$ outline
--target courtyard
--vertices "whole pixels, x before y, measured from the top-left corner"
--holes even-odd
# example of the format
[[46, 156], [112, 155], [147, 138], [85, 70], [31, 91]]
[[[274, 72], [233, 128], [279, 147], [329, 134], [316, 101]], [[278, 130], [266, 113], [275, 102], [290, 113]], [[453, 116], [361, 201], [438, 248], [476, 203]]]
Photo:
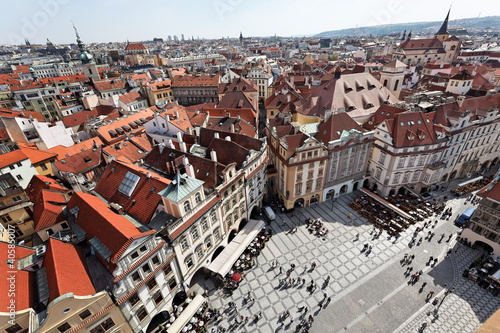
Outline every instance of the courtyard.
[[[266, 227], [273, 229], [273, 236], [257, 259], [257, 266], [246, 273], [239, 287], [230, 297], [221, 289], [211, 290], [208, 299], [211, 307], [224, 311], [230, 301], [237, 303], [238, 317], [249, 317], [247, 324], [234, 324], [235, 311], [225, 312], [222, 320], [212, 322], [210, 328], [224, 327], [230, 332], [294, 332], [303, 313], [298, 310], [303, 307], [309, 308], [305, 319], [312, 315], [314, 319], [310, 332], [418, 332], [424, 322], [428, 324], [424, 332], [473, 332], [500, 307], [500, 299], [460, 275], [481, 252], [457, 243], [456, 234], [460, 229], [453, 225], [454, 218], [466, 208], [465, 198], [455, 198], [448, 201], [446, 206], [454, 208], [453, 215], [448, 221], [440, 220], [434, 228], [427, 228], [437, 235], [454, 235], [450, 242], [438, 242], [439, 236], [418, 246], [407, 247], [417, 226], [422, 228], [424, 222], [417, 223], [402, 233], [398, 239], [391, 237], [385, 232], [379, 237], [374, 237], [373, 225], [347, 205], [360, 194], [356, 192], [340, 196], [334, 203], [328, 202], [297, 209], [294, 215], [277, 213], [276, 220]], [[326, 237], [318, 237], [308, 232], [305, 225], [305, 218], [320, 218], [329, 232]], [[422, 269], [423, 274], [416, 284], [409, 284], [410, 276], [404, 274], [409, 266], [413, 267], [413, 273]], [[443, 302], [437, 306], [425, 300], [430, 290]], [[402, 266], [401, 261], [406, 253], [416, 256], [410, 265]], [[280, 286], [279, 279], [296, 279], [292, 285]], [[435, 265], [425, 265], [430, 256], [439, 258]], [[280, 317], [287, 309], [291, 314], [286, 320], [280, 321]], [[370, 252], [362, 251], [364, 243], [373, 247]], [[308, 287], [312, 280], [318, 286], [312, 292]], [[451, 288], [455, 288], [443, 301], [444, 292]], [[249, 302], [245, 300], [249, 291], [255, 302]], [[296, 266], [288, 278], [286, 272], [291, 268], [290, 263]], [[325, 293], [331, 300], [318, 305], [324, 298]], [[258, 321], [254, 321], [254, 315], [259, 313], [263, 316]], [[272, 261], [277, 261], [283, 272], [277, 267], [272, 266]], [[317, 265], [315, 269], [310, 269], [313, 262]], [[305, 284], [296, 282], [305, 278]], [[445, 256], [451, 247], [452, 253]], [[427, 285], [420, 291], [423, 282]], [[292, 233], [294, 225], [298, 229]], [[324, 283], [329, 274], [330, 280]]]

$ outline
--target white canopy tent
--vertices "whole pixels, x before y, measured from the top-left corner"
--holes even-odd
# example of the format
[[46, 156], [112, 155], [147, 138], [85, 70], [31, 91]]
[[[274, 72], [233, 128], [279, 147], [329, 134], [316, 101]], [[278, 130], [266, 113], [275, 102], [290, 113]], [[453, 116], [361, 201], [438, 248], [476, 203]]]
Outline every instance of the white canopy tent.
[[193, 316], [203, 303], [205, 299], [201, 294], [197, 294], [194, 298], [182, 312], [175, 320], [172, 324], [167, 330], [167, 333], [176, 333], [180, 332]]
[[250, 220], [227, 246], [208, 267], [209, 270], [220, 274], [224, 277], [230, 270], [232, 266], [248, 246], [258, 234], [265, 224], [262, 220]]

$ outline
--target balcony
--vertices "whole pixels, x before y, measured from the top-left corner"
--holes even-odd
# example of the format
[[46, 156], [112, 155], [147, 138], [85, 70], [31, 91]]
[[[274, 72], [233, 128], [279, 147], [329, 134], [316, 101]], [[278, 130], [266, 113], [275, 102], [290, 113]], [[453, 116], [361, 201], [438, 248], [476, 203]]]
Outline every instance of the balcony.
[[438, 170], [443, 168], [446, 167], [446, 163], [442, 161], [438, 161], [432, 164], [427, 164], [426, 167], [427, 168], [430, 170]]

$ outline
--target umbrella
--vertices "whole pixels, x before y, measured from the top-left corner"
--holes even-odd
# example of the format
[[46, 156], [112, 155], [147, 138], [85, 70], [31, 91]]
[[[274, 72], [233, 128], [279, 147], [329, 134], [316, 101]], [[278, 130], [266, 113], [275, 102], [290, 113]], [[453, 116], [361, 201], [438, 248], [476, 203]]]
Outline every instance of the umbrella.
[[241, 278], [241, 275], [238, 273], [234, 273], [232, 276], [232, 280], [234, 280], [236, 282], [240, 282]]
[[486, 263], [485, 265], [484, 263], [484, 266], [490, 268], [494, 266], [490, 263]]
[[478, 270], [482, 272], [484, 273], [487, 273], [488, 272], [485, 268], [482, 268]]

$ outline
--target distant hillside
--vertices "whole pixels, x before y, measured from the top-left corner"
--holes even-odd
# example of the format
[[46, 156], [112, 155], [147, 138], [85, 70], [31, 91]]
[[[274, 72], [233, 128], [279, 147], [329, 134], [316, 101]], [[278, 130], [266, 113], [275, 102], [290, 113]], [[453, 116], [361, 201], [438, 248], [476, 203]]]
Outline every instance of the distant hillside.
[[[411, 29], [414, 34], [431, 34], [436, 32], [442, 24], [442, 21], [436, 21], [434, 22], [421, 22], [381, 25], [328, 31], [314, 35], [314, 37], [330, 37], [353, 36], [384, 35], [388, 35], [401, 33], [406, 29], [408, 33]], [[500, 31], [500, 16], [488, 16], [490, 17], [472, 18], [468, 18], [449, 21], [448, 28], [455, 28], [462, 27], [468, 30], [469, 33], [483, 31]]]

